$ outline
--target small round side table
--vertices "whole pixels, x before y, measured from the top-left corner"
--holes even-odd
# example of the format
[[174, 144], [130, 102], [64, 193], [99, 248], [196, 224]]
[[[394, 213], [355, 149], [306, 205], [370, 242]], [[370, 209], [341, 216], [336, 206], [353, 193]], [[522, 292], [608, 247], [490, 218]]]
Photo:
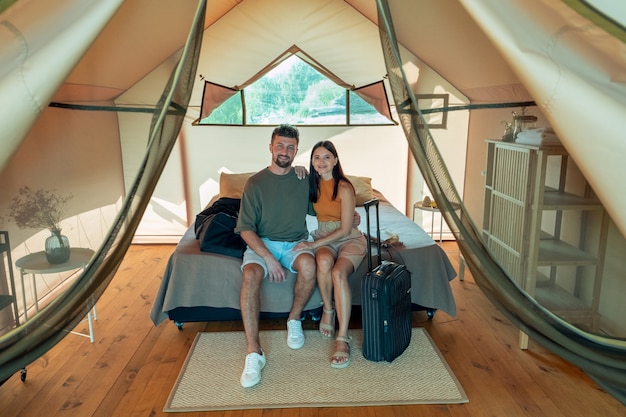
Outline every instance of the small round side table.
[[[32, 274], [32, 283], [34, 295], [36, 312], [39, 312], [39, 307], [36, 282], [36, 274], [46, 274], [63, 272], [78, 269], [84, 269], [94, 254], [94, 250], [87, 248], [71, 248], [69, 261], [59, 264], [50, 264], [47, 260], [44, 251], [32, 253], [18, 259], [15, 263], [16, 267], [20, 269], [24, 311], [24, 320], [28, 320], [28, 309], [26, 303], [26, 293], [24, 285], [24, 277], [28, 274]], [[96, 309], [94, 304], [94, 308], [89, 310], [87, 317], [89, 328], [89, 335], [76, 332], [71, 332], [73, 333], [88, 337], [93, 344], [94, 341], [92, 319], [92, 310], [94, 321], [96, 318]]]
[[[433, 239], [435, 238], [434, 231], [434, 227], [435, 213], [438, 213], [439, 211], [438, 207], [424, 206], [421, 201], [419, 201], [414, 204], [413, 209], [413, 222], [415, 219], [415, 210], [417, 209], [429, 212], [431, 212], [431, 230], [430, 235]], [[440, 217], [439, 234], [439, 243], [441, 246], [442, 242], [443, 216]]]

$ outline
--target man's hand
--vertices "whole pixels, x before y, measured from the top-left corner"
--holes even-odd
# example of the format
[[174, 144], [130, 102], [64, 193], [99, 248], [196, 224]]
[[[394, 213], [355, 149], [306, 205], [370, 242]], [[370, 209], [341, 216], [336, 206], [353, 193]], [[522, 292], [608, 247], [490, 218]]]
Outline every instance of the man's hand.
[[274, 257], [270, 255], [270, 256], [264, 258], [268, 272], [270, 282], [276, 282], [276, 283], [284, 281], [286, 278], [285, 272], [282, 266]]
[[355, 209], [353, 219], [353, 224], [352, 222], [353, 227], [358, 228], [359, 225], [361, 221], [361, 219], [360, 215]]
[[285, 273], [281, 265], [267, 248], [261, 239], [254, 231], [249, 230], [245, 230], [240, 233], [242, 238], [250, 248], [264, 259], [270, 282], [283, 282], [286, 278]]

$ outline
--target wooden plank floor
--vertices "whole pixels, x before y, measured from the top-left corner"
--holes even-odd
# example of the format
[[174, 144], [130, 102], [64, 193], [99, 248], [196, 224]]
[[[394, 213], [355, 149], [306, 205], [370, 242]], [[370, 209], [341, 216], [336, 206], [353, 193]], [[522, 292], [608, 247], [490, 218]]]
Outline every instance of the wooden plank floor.
[[[22, 383], [17, 373], [0, 387], [0, 413], [1, 417], [112, 416], [164, 416], [163, 407], [196, 333], [200, 331], [242, 331], [241, 322], [187, 323], [181, 331], [168, 321], [155, 328], [149, 318], [149, 312], [168, 258], [174, 247], [170, 245], [134, 245], [130, 249], [111, 284], [97, 305], [94, 345], [86, 338], [70, 334], [46, 354], [28, 366], [27, 380]], [[274, 409], [195, 413], [176, 413], [182, 416], [242, 417], [277, 416], [323, 417], [330, 416], [405, 417], [412, 416], [442, 417], [446, 416], [463, 417], [470, 416], [621, 417], [626, 415], [626, 407], [602, 390], [582, 372], [531, 341], [529, 350], [523, 351], [517, 348], [518, 331], [488, 302], [466, 269], [464, 281], [454, 280], [452, 284], [458, 310], [456, 318], [439, 311], [430, 322], [424, 312], [413, 312], [414, 325], [426, 328], [466, 391], [470, 403], [457, 405], [415, 405], [378, 407]], [[459, 258], [455, 242], [444, 242], [444, 247], [458, 272]], [[244, 361], [226, 365], [221, 371], [237, 379]], [[263, 329], [283, 329], [283, 320], [262, 322]], [[80, 324], [76, 330], [86, 331], [86, 324]], [[314, 328], [314, 323], [306, 321], [306, 328]]]

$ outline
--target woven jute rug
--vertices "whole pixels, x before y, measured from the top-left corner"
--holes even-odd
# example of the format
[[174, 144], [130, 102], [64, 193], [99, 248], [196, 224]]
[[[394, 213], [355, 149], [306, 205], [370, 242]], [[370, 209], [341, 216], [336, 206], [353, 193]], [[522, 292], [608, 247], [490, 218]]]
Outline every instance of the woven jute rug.
[[352, 342], [352, 363], [345, 369], [332, 369], [329, 362], [334, 348], [334, 341], [322, 339], [318, 331], [305, 330], [306, 341], [305, 346], [298, 350], [291, 350], [286, 344], [286, 331], [261, 331], [260, 336], [267, 360], [260, 383], [252, 388], [242, 388], [239, 379], [244, 364], [246, 342], [243, 332], [220, 332], [198, 333], [176, 382], [164, 407], [164, 412], [179, 412], [246, 409], [360, 406], [406, 404], [447, 404], [468, 402], [466, 394], [425, 329], [414, 328], [410, 345], [404, 353], [392, 362], [372, 362], [365, 359], [361, 354], [362, 330], [351, 330]]

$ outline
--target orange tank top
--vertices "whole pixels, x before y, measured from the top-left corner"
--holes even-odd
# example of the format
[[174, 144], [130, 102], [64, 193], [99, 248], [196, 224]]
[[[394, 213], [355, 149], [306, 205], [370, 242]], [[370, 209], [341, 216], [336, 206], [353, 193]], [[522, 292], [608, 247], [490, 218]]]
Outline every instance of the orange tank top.
[[319, 222], [337, 221], [341, 221], [341, 199], [339, 193], [334, 201], [332, 199], [334, 183], [334, 178], [326, 181], [322, 180], [320, 182], [320, 194], [317, 202], [313, 204], [314, 209], [316, 213]]

